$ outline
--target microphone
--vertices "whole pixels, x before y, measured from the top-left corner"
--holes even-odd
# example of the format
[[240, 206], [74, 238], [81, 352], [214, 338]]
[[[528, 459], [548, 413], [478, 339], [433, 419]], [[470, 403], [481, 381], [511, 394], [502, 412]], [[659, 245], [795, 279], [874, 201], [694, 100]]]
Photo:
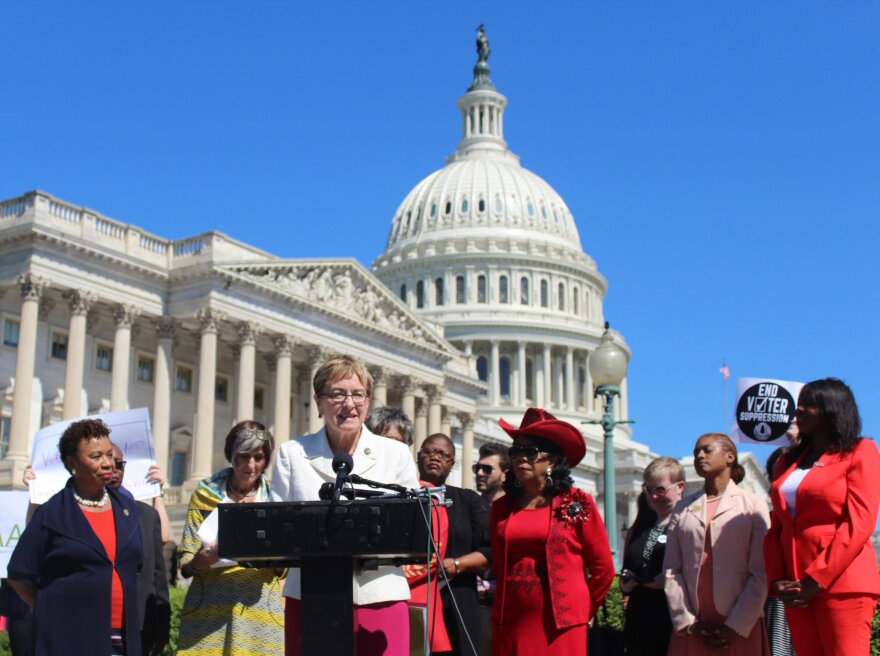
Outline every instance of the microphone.
[[333, 490], [332, 501], [337, 503], [345, 483], [349, 479], [349, 475], [353, 468], [353, 460], [350, 454], [346, 452], [341, 452], [334, 455], [332, 463], [332, 469], [336, 472], [337, 476]]

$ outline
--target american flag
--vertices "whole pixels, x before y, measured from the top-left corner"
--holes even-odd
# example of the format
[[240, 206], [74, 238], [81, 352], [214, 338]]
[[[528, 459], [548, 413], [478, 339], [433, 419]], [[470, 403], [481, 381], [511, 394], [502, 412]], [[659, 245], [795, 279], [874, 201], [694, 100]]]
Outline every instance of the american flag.
[[727, 365], [726, 364], [722, 364], [722, 365], [719, 370], [719, 371], [722, 375], [722, 376], [725, 381], [729, 380], [730, 376], [730, 371]]

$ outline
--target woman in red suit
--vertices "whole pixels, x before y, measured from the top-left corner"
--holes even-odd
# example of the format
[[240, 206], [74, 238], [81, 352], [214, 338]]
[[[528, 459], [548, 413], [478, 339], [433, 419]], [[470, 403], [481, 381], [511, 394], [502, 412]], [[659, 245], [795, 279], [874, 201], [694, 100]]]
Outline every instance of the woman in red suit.
[[771, 488], [772, 522], [765, 543], [765, 559], [771, 593], [779, 596], [785, 605], [793, 643], [798, 656], [854, 656], [868, 654], [873, 613], [880, 590], [880, 576], [870, 537], [876, 525], [880, 500], [880, 454], [873, 441], [860, 437], [861, 421], [855, 400], [849, 387], [839, 379], [827, 378], [809, 383], [803, 387], [798, 400], [796, 415], [801, 443], [782, 457], [776, 467], [777, 477]]
[[503, 483], [506, 494], [493, 503], [490, 524], [493, 564], [497, 580], [496, 595], [493, 608], [493, 653], [497, 656], [548, 654], [555, 656], [584, 656], [587, 649], [587, 622], [594, 616], [614, 577], [614, 566], [604, 525], [591, 496], [573, 486], [570, 471], [585, 455], [585, 443], [579, 429], [542, 410], [533, 408], [527, 411], [518, 429], [501, 419], [498, 424], [515, 440], [509, 451], [512, 470]]

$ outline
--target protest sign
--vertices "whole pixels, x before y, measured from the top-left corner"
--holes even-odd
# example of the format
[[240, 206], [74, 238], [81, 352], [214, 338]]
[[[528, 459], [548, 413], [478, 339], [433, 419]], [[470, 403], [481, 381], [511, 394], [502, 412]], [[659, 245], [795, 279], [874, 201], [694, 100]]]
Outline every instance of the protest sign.
[[37, 432], [34, 438], [31, 461], [36, 478], [30, 485], [30, 498], [33, 503], [41, 504], [63, 488], [69, 476], [60, 458], [58, 450], [58, 442], [65, 429], [72, 423], [84, 418], [102, 420], [111, 430], [111, 441], [121, 449], [126, 462], [123, 486], [131, 492], [135, 499], [149, 499], [160, 495], [160, 485], [146, 481], [147, 471], [155, 459], [148, 410], [144, 408], [129, 410], [93, 415], [56, 423], [46, 427]]
[[737, 382], [737, 396], [735, 420], [731, 432], [732, 439], [736, 442], [765, 444], [770, 445], [788, 445], [788, 440], [785, 435], [794, 419], [797, 399], [804, 383], [762, 378], [739, 378]]
[[6, 578], [9, 559], [25, 527], [26, 517], [29, 501], [28, 492], [20, 490], [13, 491], [0, 491], [0, 578]]

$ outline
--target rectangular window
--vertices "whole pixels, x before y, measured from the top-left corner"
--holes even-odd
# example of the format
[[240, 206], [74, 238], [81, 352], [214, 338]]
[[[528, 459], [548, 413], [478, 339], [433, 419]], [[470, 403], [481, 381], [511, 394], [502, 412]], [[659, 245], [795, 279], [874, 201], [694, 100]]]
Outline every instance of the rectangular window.
[[155, 359], [150, 357], [139, 355], [138, 357], [137, 372], [137, 380], [148, 383], [154, 383], [154, 373]]
[[175, 389], [182, 392], [191, 393], [192, 391], [192, 375], [193, 373], [191, 368], [183, 366], [178, 366], [176, 370]]
[[19, 342], [20, 322], [8, 319], [4, 323], [4, 334], [3, 341], [4, 345], [16, 347]]
[[186, 457], [186, 453], [182, 452], [175, 452], [172, 456], [171, 460], [170, 483], [171, 486], [179, 486], [183, 484], [185, 479]]
[[224, 403], [228, 402], [229, 381], [227, 378], [218, 376], [215, 381], [215, 400]]
[[456, 304], [465, 304], [465, 280], [464, 276], [456, 276]]
[[103, 344], [98, 344], [96, 348], [96, 356], [95, 367], [97, 370], [109, 372], [112, 368], [113, 347]]
[[9, 417], [0, 417], [0, 459], [5, 458], [8, 449], [11, 420]]
[[57, 359], [66, 360], [67, 354], [68, 338], [66, 334], [57, 332], [52, 332], [51, 352], [51, 356]]
[[264, 410], [264, 388], [261, 386], [255, 386], [254, 391], [254, 400], [253, 405], [256, 410]]

